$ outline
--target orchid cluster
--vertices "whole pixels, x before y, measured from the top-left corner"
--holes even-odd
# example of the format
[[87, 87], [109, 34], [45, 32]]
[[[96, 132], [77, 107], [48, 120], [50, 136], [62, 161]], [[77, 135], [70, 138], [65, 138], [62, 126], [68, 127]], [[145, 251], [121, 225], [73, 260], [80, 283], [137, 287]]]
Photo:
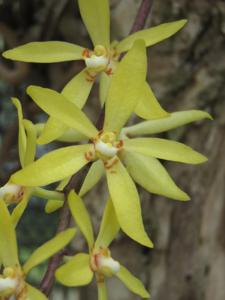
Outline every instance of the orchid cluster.
[[[74, 236], [77, 229], [71, 228], [60, 232], [51, 240], [36, 250], [24, 265], [20, 265], [18, 257], [15, 229], [27, 206], [29, 199], [34, 195], [47, 200], [45, 212], [50, 213], [62, 207], [66, 201], [76, 224], [87, 242], [87, 252], [68, 256], [63, 264], [59, 266], [55, 273], [56, 280], [63, 285], [70, 287], [88, 285], [94, 277], [97, 284], [99, 300], [107, 300], [106, 279], [115, 275], [133, 292], [143, 298], [150, 298], [149, 293], [141, 282], [117, 261], [112, 258], [109, 247], [120, 231], [141, 245], [152, 248], [153, 244], [143, 224], [140, 200], [136, 183], [151, 193], [177, 200], [186, 201], [191, 198], [177, 186], [159, 160], [167, 160], [191, 164], [199, 164], [207, 161], [206, 157], [182, 143], [157, 137], [148, 137], [189, 123], [211, 117], [207, 112], [196, 110], [182, 111], [169, 113], [161, 107], [146, 80], [147, 66], [146, 48], [155, 44], [173, 35], [185, 25], [186, 20], [172, 22], [136, 32], [121, 41], [110, 41], [110, 14], [108, 0], [78, 0], [80, 12], [93, 44], [93, 50], [65, 42], [54, 41], [46, 42], [32, 42], [4, 52], [3, 57], [18, 61], [37, 63], [52, 63], [76, 60], [84, 60], [85, 68], [68, 82], [61, 92], [46, 88], [32, 85], [27, 88], [27, 94], [49, 117], [46, 123], [35, 124], [24, 118], [20, 101], [15, 98], [11, 99], [18, 112], [18, 147], [21, 169], [13, 174], [5, 185], [0, 188], [0, 267], [0, 299], [40, 300], [48, 298], [44, 294], [26, 282], [27, 273], [34, 267], [66, 246]], [[107, 200], [98, 235], [95, 240], [90, 216], [82, 198], [99, 182], [104, 177], [108, 188]], [[97, 128], [82, 110], [88, 99], [91, 88], [100, 77], [99, 98], [105, 116], [102, 128]], [[71, 189], [68, 194], [64, 192], [72, 176], [81, 170], [86, 164], [89, 168], [80, 190]], [[36, 159], [36, 146], [58, 141], [71, 144], [52, 151]], [[128, 121], [133, 113], [143, 119], [135, 125], [127, 126]], [[56, 190], [50, 190], [45, 187], [54, 182], [58, 183]]]

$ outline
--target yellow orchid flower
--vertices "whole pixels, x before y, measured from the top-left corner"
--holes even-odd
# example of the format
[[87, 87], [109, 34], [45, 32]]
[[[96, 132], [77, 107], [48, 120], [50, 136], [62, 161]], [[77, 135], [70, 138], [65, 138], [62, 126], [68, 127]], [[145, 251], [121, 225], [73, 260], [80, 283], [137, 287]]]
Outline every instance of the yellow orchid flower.
[[[13, 183], [9, 180], [4, 186], [0, 187], [0, 199], [4, 201], [8, 205], [17, 204], [16, 208], [13, 211], [12, 215], [14, 220], [14, 224], [17, 224], [25, 209], [27, 205], [29, 198], [33, 195], [38, 196], [42, 198], [47, 199], [51, 196], [51, 199], [63, 200], [64, 197], [61, 193], [50, 191], [45, 190], [39, 187], [33, 188]], [[28, 165], [34, 161], [36, 150], [36, 135], [37, 135], [35, 126], [30, 121], [23, 118], [23, 114], [22, 109], [20, 102], [17, 98], [12, 98], [12, 101], [15, 106], [17, 110], [18, 118], [18, 125], [19, 129], [18, 136], [18, 143], [19, 157], [20, 163], [22, 168]]]
[[[117, 67], [120, 54], [130, 49], [135, 41], [139, 39], [143, 39], [147, 48], [171, 36], [181, 29], [186, 24], [186, 20], [181, 20], [163, 24], [147, 29], [142, 30], [131, 35], [119, 42], [112, 42], [110, 46], [110, 13], [108, 0], [80, 0], [78, 2], [81, 14], [94, 46], [94, 50], [92, 50], [66, 42], [53, 41], [47, 42], [32, 42], [7, 51], [3, 53], [3, 57], [19, 61], [41, 63], [49, 63], [76, 60], [84, 60], [86, 67], [66, 85], [62, 91], [63, 95], [80, 108], [84, 106], [97, 75], [101, 74], [100, 83], [100, 99], [102, 106], [107, 98], [108, 90], [112, 76]], [[148, 119], [164, 117], [168, 115], [166, 111], [162, 109], [149, 86], [143, 80], [143, 87], [140, 91], [140, 101], [136, 106], [135, 111], [141, 118]], [[48, 143], [57, 138], [65, 131], [66, 127], [61, 123], [52, 117], [50, 117], [41, 135], [38, 140], [39, 144]]]
[[119, 230], [119, 226], [112, 202], [109, 198], [107, 202], [98, 236], [94, 243], [94, 236], [91, 221], [88, 212], [83, 203], [82, 199], [73, 191], [71, 191], [68, 197], [68, 203], [72, 214], [75, 221], [79, 227], [87, 242], [89, 250], [89, 253], [79, 253], [74, 256], [66, 263], [57, 269], [55, 275], [57, 280], [64, 285], [71, 287], [78, 286], [83, 286], [89, 284], [95, 275], [98, 289], [98, 300], [106, 300], [107, 298], [106, 284], [105, 283], [106, 279], [115, 276], [123, 282], [130, 290], [143, 298], [149, 298], [150, 296], [140, 280], [133, 275], [122, 265], [111, 257], [111, 253], [108, 247], [116, 236]]
[[[141, 41], [136, 41], [132, 48], [120, 63], [116, 72], [113, 77], [106, 105], [104, 125], [102, 130], [98, 131], [95, 127], [83, 113], [60, 94], [50, 89], [32, 86], [28, 88], [27, 92], [40, 107], [51, 116], [60, 120], [66, 125], [79, 131], [92, 141], [87, 144], [65, 147], [51, 152], [14, 174], [11, 178], [12, 182], [29, 186], [43, 186], [69, 177], [80, 170], [83, 166], [92, 161], [94, 162], [80, 192], [80, 196], [84, 195], [92, 186], [96, 184], [103, 174], [106, 174], [109, 191], [121, 229], [134, 240], [148, 247], [153, 247], [144, 229], [138, 192], [132, 178], [150, 192], [166, 196], [170, 198], [184, 201], [189, 200], [189, 196], [181, 190], [177, 186], [157, 158], [193, 164], [198, 164], [208, 160], [204, 156], [183, 144], [173, 141], [168, 141], [164, 139], [154, 138], [128, 139], [123, 133], [123, 127], [129, 118], [138, 101], [139, 91], [142, 87], [142, 83], [145, 76], [145, 47]], [[161, 126], [161, 131], [167, 127], [175, 127], [192, 121], [210, 117], [207, 113], [199, 111], [189, 111], [172, 114], [168, 117], [157, 121], [167, 125]], [[147, 123], [154, 124], [155, 119]]]
[[[135, 185], [124, 167], [117, 156], [122, 145], [120, 142], [115, 147], [112, 145], [113, 141], [132, 112], [138, 100], [139, 91], [142, 87], [142, 83], [146, 74], [146, 56], [144, 43], [141, 41], [136, 41], [133, 47], [127, 54], [119, 65], [116, 73], [113, 78], [109, 93], [109, 98], [106, 105], [106, 113], [105, 124], [103, 130], [99, 132], [89, 120], [84, 113], [60, 94], [48, 89], [33, 87], [28, 87], [28, 94], [39, 104], [39, 100], [43, 100], [47, 107], [48, 113], [58, 119], [62, 118], [62, 122], [79, 131], [87, 137], [91, 139], [92, 143], [61, 148], [47, 154], [35, 162], [27, 166], [18, 172], [12, 175], [11, 180], [18, 184], [22, 182], [27, 186], [40, 186], [66, 178], [75, 173], [85, 165], [91, 161], [99, 159], [103, 162], [109, 182], [109, 189], [121, 227], [130, 237], [148, 247], [153, 247], [145, 231], [142, 219], [139, 198]], [[111, 175], [114, 172], [112, 168], [114, 165], [119, 167], [115, 175], [118, 179], [123, 181], [121, 188], [117, 187], [118, 182], [112, 182]], [[115, 122], [111, 118], [117, 114], [117, 130], [115, 127]], [[109, 115], [109, 110], [112, 105], [112, 101], [116, 101]], [[131, 87], [127, 95], [127, 85]], [[125, 80], [118, 80], [124, 78], [129, 74]], [[117, 195], [116, 190], [122, 192]], [[67, 121], [63, 120], [65, 114]], [[49, 111], [54, 110], [54, 115]], [[135, 225], [136, 231], [132, 230]], [[51, 167], [54, 163], [54, 169]], [[134, 70], [133, 74], [130, 69]], [[128, 208], [130, 213], [127, 213]]]
[[66, 246], [71, 240], [75, 234], [76, 230], [72, 228], [60, 233], [55, 237], [34, 251], [22, 267], [19, 262], [18, 253], [15, 230], [14, 229], [13, 219], [10, 215], [4, 201], [0, 201], [0, 261], [3, 267], [0, 276], [0, 300], [14, 299], [27, 300], [33, 299], [44, 300], [48, 298], [38, 290], [26, 282], [27, 274], [35, 267]]

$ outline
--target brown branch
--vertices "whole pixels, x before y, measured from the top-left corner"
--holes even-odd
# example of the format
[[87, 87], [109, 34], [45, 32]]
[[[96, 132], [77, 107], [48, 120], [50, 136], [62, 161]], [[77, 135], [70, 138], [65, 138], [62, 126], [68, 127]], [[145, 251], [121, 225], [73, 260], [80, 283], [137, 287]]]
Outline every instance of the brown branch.
[[[72, 176], [70, 181], [64, 189], [65, 199], [64, 204], [61, 210], [60, 215], [60, 219], [58, 227], [56, 233], [65, 230], [69, 226], [71, 217], [67, 202], [67, 196], [70, 191], [74, 189], [77, 191], [79, 191], [89, 168], [87, 168], [84, 176], [80, 176], [78, 177], [74, 175]], [[48, 296], [52, 289], [54, 282], [54, 274], [65, 252], [65, 248], [52, 257], [49, 262], [47, 270], [41, 283], [40, 288], [43, 293]], [[143, 0], [138, 11], [136, 18], [132, 27], [131, 33], [139, 30], [144, 28], [146, 21], [151, 9], [153, 1], [149, 0]], [[101, 111], [98, 119], [96, 123], [96, 127], [100, 130], [102, 128], [104, 120], [104, 106]]]

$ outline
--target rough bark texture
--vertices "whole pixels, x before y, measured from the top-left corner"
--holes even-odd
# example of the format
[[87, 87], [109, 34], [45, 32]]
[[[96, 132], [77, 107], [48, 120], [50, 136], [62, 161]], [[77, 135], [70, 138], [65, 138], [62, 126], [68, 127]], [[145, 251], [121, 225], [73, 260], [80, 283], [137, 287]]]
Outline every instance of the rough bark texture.
[[[113, 256], [120, 261], [141, 278], [151, 292], [152, 300], [225, 300], [225, 294], [225, 158], [224, 154], [225, 146], [225, 100], [225, 57], [224, 53], [225, 45], [225, 1], [213, 0], [155, 0], [151, 16], [151, 25], [183, 18], [187, 18], [189, 22], [185, 29], [167, 41], [153, 47], [149, 51], [149, 77], [151, 85], [163, 106], [170, 111], [190, 109], [196, 108], [206, 110], [212, 114], [214, 121], [206, 121], [187, 126], [170, 132], [163, 136], [184, 142], [208, 156], [210, 160], [201, 166], [191, 166], [173, 163], [165, 164], [175, 180], [191, 197], [191, 202], [183, 203], [151, 195], [141, 190], [143, 210], [146, 227], [154, 242], [155, 246], [154, 250], [147, 250], [121, 235], [112, 248]], [[136, 0], [111, 0], [112, 32], [114, 38], [119, 39], [127, 35], [129, 31], [140, 1]], [[48, 31], [48, 36], [62, 38], [79, 43], [81, 39], [86, 39], [86, 34], [76, 11], [76, 20], [71, 12], [72, 6], [68, 0], [69, 4], [62, 17], [58, 26], [54, 25], [55, 19]], [[59, 89], [77, 70], [77, 64], [72, 64], [65, 77], [57, 74], [64, 74], [67, 64], [59, 65], [48, 66], [48, 71], [43, 77], [41, 72], [46, 66], [39, 67], [39, 73], [35, 73], [32, 68], [31, 74], [26, 83], [43, 84]], [[140, 298], [128, 292], [115, 278], [108, 282], [110, 294], [110, 300], [135, 300]], [[100, 200], [93, 204], [93, 196], [105, 194], [105, 188], [102, 184], [89, 194], [89, 207], [94, 216], [94, 225], [98, 226], [100, 219], [100, 209], [103, 205]], [[96, 299], [96, 289], [94, 285], [80, 289], [78, 298], [83, 300]], [[75, 245], [76, 250], [83, 249], [83, 241], [78, 241]], [[38, 36], [36, 30], [32, 27], [34, 37]], [[57, 299], [59, 295], [54, 294], [52, 299]], [[67, 297], [64, 294], [63, 299], [70, 299], [71, 295]], [[28, 115], [34, 111], [30, 108]], [[56, 11], [57, 18], [61, 15]], [[89, 43], [82, 40], [82, 44]]]

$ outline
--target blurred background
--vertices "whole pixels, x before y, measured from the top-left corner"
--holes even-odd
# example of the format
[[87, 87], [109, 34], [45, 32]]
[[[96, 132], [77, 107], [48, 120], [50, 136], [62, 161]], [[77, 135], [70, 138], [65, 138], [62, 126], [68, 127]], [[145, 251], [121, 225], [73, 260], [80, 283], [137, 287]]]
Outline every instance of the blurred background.
[[[149, 51], [149, 81], [162, 106], [169, 111], [196, 109], [206, 110], [214, 116], [214, 121], [199, 122], [171, 131], [162, 136], [186, 143], [209, 157], [209, 161], [201, 166], [194, 166], [172, 163], [165, 164], [176, 183], [191, 196], [191, 202], [183, 203], [152, 195], [140, 189], [146, 229], [154, 241], [155, 248], [151, 250], [143, 248], [121, 234], [112, 246], [113, 256], [124, 264], [137, 276], [141, 279], [150, 291], [153, 300], [225, 300], [225, 294], [225, 117], [225, 0], [155, 0], [150, 17], [145, 27], [157, 25], [164, 22], [187, 18], [189, 23], [183, 30], [168, 40], [152, 47]], [[36, 123], [48, 119], [30, 100], [25, 93], [26, 87], [31, 84], [39, 85], [61, 90], [67, 81], [84, 66], [79, 62], [70, 62], [54, 64], [33, 64], [13, 63], [0, 58], [0, 184], [4, 185], [11, 173], [19, 168], [17, 145], [17, 121], [16, 112], [10, 100], [10, 96], [17, 96], [22, 102], [25, 116]], [[0, 47], [2, 51], [30, 41], [61, 40], [72, 42], [87, 47], [92, 47], [87, 32], [81, 20], [76, 0], [0, 0]], [[47, 216], [44, 212], [45, 201], [33, 198], [25, 215], [17, 228], [21, 260], [24, 261], [35, 248], [53, 236], [58, 220], [58, 212]], [[121, 39], [129, 33], [141, 0], [111, 0], [111, 29], [112, 39]], [[92, 217], [97, 232], [106, 194], [105, 185], [101, 182], [85, 199]], [[77, 299], [82, 300], [97, 299], [96, 286], [92, 285], [78, 289], [65, 289], [56, 284], [51, 299]], [[139, 298], [132, 294], [116, 279], [109, 279], [108, 284], [110, 300], [135, 300]], [[97, 118], [100, 108], [98, 101], [98, 85], [94, 87], [86, 111], [93, 120]], [[38, 286], [47, 265], [43, 265], [31, 273], [30, 280]], [[74, 251], [87, 250], [84, 241], [79, 234], [73, 245]], [[53, 143], [44, 147], [38, 147], [38, 155], [62, 145]]]

